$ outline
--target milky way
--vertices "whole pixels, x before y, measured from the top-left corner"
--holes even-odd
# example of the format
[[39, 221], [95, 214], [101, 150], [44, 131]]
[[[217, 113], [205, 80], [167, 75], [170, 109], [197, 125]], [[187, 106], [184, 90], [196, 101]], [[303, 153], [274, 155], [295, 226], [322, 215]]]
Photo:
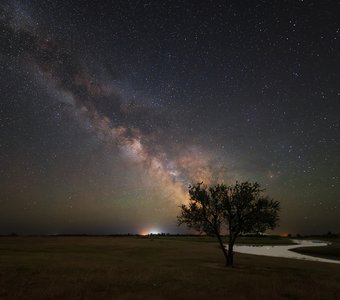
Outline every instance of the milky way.
[[26, 233], [86, 232], [91, 233], [136, 232], [153, 230], [177, 232], [176, 219], [179, 204], [186, 201], [188, 185], [200, 181], [210, 184], [223, 181], [247, 180], [258, 181], [270, 195], [282, 203], [280, 232], [325, 232], [338, 230], [339, 192], [339, 78], [339, 46], [340, 30], [335, 11], [339, 8], [335, 2], [271, 1], [246, 1], [240, 4], [236, 1], [208, 1], [200, 3], [145, 1], [103, 1], [99, 4], [79, 1], [5, 1], [1, 6], [0, 28], [1, 36], [1, 175], [1, 232], [6, 233], [13, 231]]

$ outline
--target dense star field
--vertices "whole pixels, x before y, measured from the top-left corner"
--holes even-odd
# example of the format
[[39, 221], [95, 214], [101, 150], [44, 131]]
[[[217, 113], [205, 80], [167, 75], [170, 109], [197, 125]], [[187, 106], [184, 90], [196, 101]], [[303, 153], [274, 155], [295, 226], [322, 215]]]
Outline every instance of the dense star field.
[[237, 180], [258, 181], [274, 199], [280, 201], [282, 207], [279, 233], [322, 233], [339, 230], [340, 190], [340, 29], [338, 1], [305, 1], [301, 0], [251, 1], [24, 1], [4, 0], [0, 7], [0, 233], [114, 233], [181, 232], [175, 223], [180, 204], [186, 201], [188, 185], [200, 181], [210, 184], [223, 181], [231, 184]]

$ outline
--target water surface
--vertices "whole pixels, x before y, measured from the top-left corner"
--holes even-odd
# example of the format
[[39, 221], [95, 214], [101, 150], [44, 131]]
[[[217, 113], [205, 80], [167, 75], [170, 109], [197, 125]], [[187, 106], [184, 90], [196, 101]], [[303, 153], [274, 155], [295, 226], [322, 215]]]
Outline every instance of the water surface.
[[279, 245], [272, 246], [266, 245], [261, 246], [247, 245], [234, 245], [234, 251], [236, 252], [248, 254], [269, 256], [276, 257], [281, 257], [306, 260], [340, 264], [340, 261], [330, 259], [322, 258], [306, 255], [291, 251], [289, 250], [292, 249], [302, 247], [313, 247], [326, 246], [331, 243], [326, 242], [306, 240], [291, 240], [297, 244], [293, 245], [283, 245], [285, 246]]

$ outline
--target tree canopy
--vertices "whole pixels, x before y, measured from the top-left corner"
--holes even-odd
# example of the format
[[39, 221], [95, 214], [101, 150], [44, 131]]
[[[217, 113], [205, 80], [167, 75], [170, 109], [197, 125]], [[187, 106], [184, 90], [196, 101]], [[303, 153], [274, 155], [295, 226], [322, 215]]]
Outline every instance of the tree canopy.
[[[201, 182], [189, 187], [189, 195], [190, 197], [188, 205], [182, 205], [180, 214], [178, 217], [178, 225], [186, 224], [188, 227], [207, 234], [214, 234], [218, 240], [225, 257], [227, 266], [233, 265], [233, 247], [238, 236], [245, 233], [259, 233], [264, 232], [268, 229], [273, 229], [278, 225], [280, 204], [267, 196], [263, 196], [263, 190], [258, 183], [247, 182], [237, 182], [233, 185], [219, 184], [208, 187]], [[222, 233], [228, 233], [228, 249], [227, 251], [222, 239]]]

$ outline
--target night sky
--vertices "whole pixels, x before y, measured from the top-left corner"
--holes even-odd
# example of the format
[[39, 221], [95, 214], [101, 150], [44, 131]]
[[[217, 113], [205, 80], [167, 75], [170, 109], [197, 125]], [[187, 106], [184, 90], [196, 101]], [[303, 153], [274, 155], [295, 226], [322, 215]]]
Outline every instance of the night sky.
[[323, 233], [340, 231], [340, 5], [339, 1], [276, 0], [206, 1], [19, 1], [7, 0], [0, 3], [0, 234], [73, 233], [107, 234], [111, 233], [186, 232], [176, 226], [179, 205], [186, 201], [188, 186], [201, 180], [210, 185], [217, 182], [258, 181], [270, 196], [282, 203], [281, 220], [276, 233]]

